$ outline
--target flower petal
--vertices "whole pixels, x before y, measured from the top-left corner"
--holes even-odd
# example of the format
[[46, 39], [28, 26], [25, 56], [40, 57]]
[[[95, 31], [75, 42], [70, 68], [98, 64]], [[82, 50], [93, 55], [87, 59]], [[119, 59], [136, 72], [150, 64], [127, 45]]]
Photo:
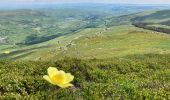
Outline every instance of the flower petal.
[[61, 70], [57, 72], [59, 73], [57, 74], [63, 75], [67, 74], [63, 71]]
[[62, 88], [66, 88], [74, 85], [69, 83], [67, 84], [58, 84], [58, 86]]
[[63, 71], [57, 71], [57, 73], [51, 77], [51, 80], [55, 83], [60, 84], [64, 84], [65, 80], [65, 72]]
[[65, 82], [64, 83], [66, 84], [71, 82], [74, 78], [74, 76], [69, 73], [66, 73], [65, 76]]
[[50, 67], [47, 69], [49, 77], [51, 78], [55, 75], [57, 74], [58, 70], [58, 69], [54, 67]]
[[43, 78], [52, 84], [56, 85], [55, 84], [55, 83], [51, 81], [50, 77], [46, 75], [44, 75]]

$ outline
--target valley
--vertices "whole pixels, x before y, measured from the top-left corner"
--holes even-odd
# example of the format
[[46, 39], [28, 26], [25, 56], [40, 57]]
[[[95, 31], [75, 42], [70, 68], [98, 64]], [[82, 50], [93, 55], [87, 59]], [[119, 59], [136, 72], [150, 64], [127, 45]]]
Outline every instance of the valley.
[[[0, 49], [1, 51], [1, 55], [0, 59], [39, 60], [39, 59], [43, 60], [61, 58], [64, 56], [67, 57], [74, 57], [87, 59], [96, 58], [105, 58], [122, 57], [128, 55], [134, 54], [161, 53], [169, 53], [169, 48], [162, 48], [165, 47], [169, 47], [166, 42], [169, 42], [169, 36], [165, 33], [169, 32], [168, 26], [164, 24], [168, 22], [168, 10], [156, 11], [146, 11], [144, 12], [131, 14], [131, 12], [126, 15], [122, 15], [124, 12], [123, 8], [119, 8], [122, 13], [119, 13], [119, 16], [115, 16], [116, 12], [108, 13], [110, 9], [110, 6], [103, 9], [100, 8], [99, 10], [95, 9], [91, 10], [91, 8], [85, 10], [85, 7], [76, 12], [74, 6], [70, 9], [64, 8], [57, 8], [49, 11], [48, 9], [24, 10], [18, 10], [6, 12], [1, 13], [0, 17], [4, 19], [0, 21], [1, 23], [0, 29], [1, 43]], [[6, 51], [10, 51], [9, 55], [4, 54], [2, 53]], [[160, 42], [164, 43], [159, 49]], [[152, 19], [155, 24], [146, 24], [151, 23]], [[149, 22], [145, 21], [145, 19], [149, 19], [150, 18]], [[129, 6], [129, 9], [133, 8], [133, 6]], [[164, 22], [156, 22], [161, 20]], [[141, 10], [136, 9], [136, 12]], [[157, 16], [161, 14], [163, 16]]]
[[[115, 4], [57, 4], [21, 4], [19, 7], [14, 4], [10, 7], [7, 8], [8, 5], [0, 4], [0, 100], [54, 100], [108, 100], [112, 99], [119, 100], [166, 100], [170, 99], [170, 10], [170, 6], [166, 5], [155, 5]], [[53, 67], [73, 75], [75, 79], [72, 81], [73, 87], [61, 88], [43, 79], [43, 76], [47, 74], [47, 70], [49, 67]]]

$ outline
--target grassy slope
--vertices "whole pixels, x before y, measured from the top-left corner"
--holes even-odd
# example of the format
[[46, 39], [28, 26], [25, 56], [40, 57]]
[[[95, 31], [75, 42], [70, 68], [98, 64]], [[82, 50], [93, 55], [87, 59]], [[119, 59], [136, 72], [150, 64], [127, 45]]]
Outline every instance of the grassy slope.
[[[146, 34], [151, 32], [140, 29], [136, 28], [130, 25], [131, 24], [130, 19], [135, 17], [136, 16], [145, 16], [149, 15], [153, 13], [153, 11], [149, 11], [147, 12], [134, 14], [122, 16], [120, 18], [118, 17], [114, 17], [107, 20], [107, 23], [112, 25], [116, 25], [115, 27], [111, 27], [109, 30], [105, 30], [105, 26], [99, 26], [101, 27], [97, 28], [82, 29], [75, 33], [70, 34], [45, 42], [34, 45], [19, 47], [21, 46], [15, 46], [12, 44], [4, 45], [0, 46], [1, 53], [2, 53], [6, 50], [10, 50], [13, 52], [9, 55], [6, 55], [0, 59], [4, 59], [5, 56], [6, 57], [13, 59], [23, 59], [27, 60], [30, 59], [34, 60], [45, 59], [43, 60], [50, 59], [48, 60], [59, 58], [61, 55], [73, 57], [94, 58], [112, 57], [119, 56], [130, 55], [133, 51], [135, 54], [140, 53], [161, 52], [163, 48], [154, 48], [148, 47], [148, 48], [145, 46], [155, 44], [152, 46], [155, 46], [157, 42], [162, 42], [164, 46], [162, 47], [164, 47], [168, 44], [165, 42], [168, 42], [169, 36], [158, 34], [152, 36], [155, 38], [160, 38], [160, 40], [152, 41], [148, 43], [145, 43], [145, 41], [151, 39], [152, 37], [151, 34]], [[70, 14], [61, 13], [63, 14], [59, 15], [62, 11], [65, 11], [65, 9], [60, 9], [59, 12], [54, 12], [54, 15], [53, 13], [48, 11], [48, 10], [43, 12], [45, 13], [49, 12], [51, 20], [49, 19], [40, 15], [41, 16], [35, 16], [31, 17], [32, 15], [25, 18], [26, 22], [30, 16], [32, 21], [33, 20], [32, 24], [38, 23], [42, 28], [41, 24], [45, 27], [49, 27], [49, 32], [48, 32], [44, 30], [40, 31], [39, 35], [46, 35], [47, 33], [52, 33], [54, 27], [57, 23], [62, 27], [66, 27], [64, 28], [69, 29], [68, 26], [73, 25], [73, 27], [75, 27], [73, 23], [77, 24], [78, 23], [86, 24], [80, 20], [73, 21], [63, 21], [62, 17], [63, 16], [67, 18]], [[10, 34], [11, 41], [16, 41], [13, 43], [17, 43], [17, 41], [23, 41], [27, 35], [32, 33], [33, 32], [37, 33], [37, 31], [29, 30], [23, 30], [19, 28], [21, 26], [18, 26], [19, 29], [18, 34], [13, 34], [15, 35]], [[91, 13], [93, 12], [81, 10], [76, 17], [76, 18], [81, 19], [83, 15], [87, 13], [91, 15]], [[71, 41], [76, 42], [75, 45], [68, 48], [66, 47], [70, 42]], [[166, 48], [165, 47], [164, 53], [168, 53], [170, 49]], [[40, 17], [42, 18], [39, 21], [35, 22], [33, 21]], [[62, 21], [59, 20], [54, 20], [55, 17], [59, 17]], [[8, 28], [14, 29], [15, 25], [10, 25], [12, 26]], [[84, 43], [82, 42], [90, 42], [90, 45]], [[35, 14], [40, 12], [36, 11], [35, 10]], [[20, 16], [18, 19], [16, 18], [20, 22]], [[96, 14], [102, 14], [98, 12], [97, 12]], [[100, 42], [96, 43], [95, 40]], [[16, 24], [14, 20], [13, 24]], [[24, 33], [28, 31], [28, 34]], [[29, 11], [25, 14], [30, 13]], [[74, 10], [75, 9], [71, 9], [71, 11]], [[53, 23], [52, 25], [48, 23]], [[29, 27], [35, 27], [33, 26], [29, 25], [31, 26]], [[130, 33], [135, 33], [133, 34], [128, 34]], [[60, 42], [58, 45], [58, 41]], [[21, 17], [22, 19], [24, 16]], [[139, 39], [140, 41], [137, 40]], [[47, 56], [42, 56], [45, 55]]]
[[[84, 100], [91, 99], [98, 99], [102, 100], [111, 99], [146, 99], [150, 100], [155, 99], [170, 99], [169, 93], [170, 93], [170, 61], [170, 55], [149, 54], [145, 55], [133, 55], [120, 58], [116, 58], [99, 60], [95, 59], [87, 60], [74, 59], [66, 58], [63, 60], [57, 60], [53, 62], [29, 61], [21, 62], [23, 61], [16, 61], [12, 62], [8, 61], [0, 61], [0, 78], [1, 76], [0, 84], [1, 82], [0, 89], [0, 99], [31, 99], [35, 100], [44, 99], [44, 100], [49, 99], [60, 99], [64, 100], [67, 99], [71, 100], [80, 99]], [[65, 89], [60, 89], [56, 86], [52, 85], [45, 81], [42, 77], [47, 73], [46, 70], [49, 66], [53, 66], [59, 68], [57, 69], [63, 70], [67, 72], [71, 72], [75, 77], [74, 82], [73, 80], [74, 87], [69, 88]]]
[[[73, 35], [62, 37], [46, 42], [45, 44], [49, 45], [50, 44], [51, 46], [47, 48], [42, 49], [38, 49], [32, 54], [26, 57], [20, 59], [30, 59], [35, 60], [39, 59], [44, 60], [50, 60], [57, 59], [64, 56], [70, 57], [74, 57], [87, 59], [94, 58], [99, 58], [97, 59], [105, 58], [120, 57], [129, 55], [134, 54], [144, 54], [151, 53], [166, 54], [170, 52], [170, 49], [168, 45], [170, 39], [169, 35], [160, 33], [154, 34], [150, 31], [145, 30], [133, 27], [134, 26], [126, 25], [120, 25], [122, 26], [118, 26], [112, 27], [107, 30], [104, 29], [106, 28], [98, 28], [86, 29], [79, 32]], [[73, 45], [66, 47], [70, 42], [71, 40]], [[62, 49], [58, 49], [61, 45]], [[61, 42], [58, 44], [57, 40]], [[47, 55], [45, 56], [42, 55]]]
[[[101, 34], [99, 30], [97, 33], [95, 29], [89, 30], [87, 31], [93, 33], [93, 30], [95, 34], [91, 35], [88, 36], [88, 35], [78, 39], [75, 42], [76, 45], [68, 49], [66, 53], [66, 56], [69, 56], [74, 57], [74, 56], [82, 58], [106, 58], [119, 57], [134, 54], [138, 54], [157, 53], [169, 53], [169, 51], [170, 49], [164, 47], [168, 46], [167, 42], [168, 43], [170, 39], [169, 35], [163, 34], [151, 34], [151, 31], [148, 31], [136, 28], [132, 26], [116, 26], [107, 31], [103, 31]], [[163, 43], [163, 42], [166, 44], [161, 44], [165, 46], [163, 47], [158, 47], [161, 45], [160, 42]], [[157, 46], [157, 48], [154, 47]], [[166, 52], [161, 52], [164, 51]]]
[[[170, 38], [168, 34], [158, 33], [153, 33], [153, 31], [146, 30], [134, 27], [130, 25], [129, 20], [126, 25], [113, 26], [108, 29], [103, 27], [99, 28], [90, 28], [81, 30], [74, 34], [67, 35], [42, 43], [25, 47], [16, 48], [11, 54], [2, 56], [9, 56], [14, 59], [18, 59], [18, 61], [0, 61], [0, 83], [2, 83], [0, 86], [0, 99], [9, 98], [24, 99], [48, 99], [53, 97], [56, 99], [107, 99], [111, 98], [120, 99], [169, 99], [170, 89], [170, 78], [169, 80], [170, 73], [169, 69], [170, 63], [170, 49], [169, 45], [170, 41]], [[46, 69], [51, 66], [56, 67], [67, 72], [71, 72], [75, 77], [73, 83], [75, 86], [71, 88], [65, 89], [60, 89], [56, 86], [51, 85], [41, 78], [46, 74]], [[57, 60], [64, 56], [80, 58], [82, 59], [76, 59], [66, 58], [63, 60]], [[21, 60], [40, 60], [38, 61], [23, 61]], [[71, 40], [73, 45], [68, 47]]]
[[[106, 20], [110, 24], [109, 20], [110, 21], [117, 26], [113, 26], [107, 29], [103, 25], [98, 28], [90, 28], [78, 30], [78, 31], [49, 41], [33, 45], [21, 47], [13, 49], [11, 55], [6, 55], [13, 59], [32, 60], [53, 60], [58, 59], [64, 56], [82, 58], [86, 59], [95, 58], [102, 59], [100, 58], [105, 58], [120, 57], [129, 55], [134, 54], [143, 54], [152, 53], [165, 54], [170, 52], [170, 49], [168, 44], [170, 40], [170, 39], [169, 35], [161, 33], [159, 33], [153, 34], [153, 31], [146, 30], [138, 28], [132, 26], [130, 20], [136, 16], [147, 16], [151, 19], [149, 15], [155, 14], [154, 13], [154, 11], [147, 11], [149, 12], [138, 13], [120, 17], [121, 20], [118, 22], [119, 18], [114, 17], [111, 19]], [[74, 44], [69, 46], [70, 42], [72, 44]], [[118, 25], [117, 24], [113, 23], [118, 23]]]
[[[135, 26], [140, 27], [145, 29], [154, 30], [154, 31], [167, 33], [169, 34], [170, 29], [169, 25], [170, 27], [169, 23], [170, 17], [169, 19], [170, 13], [169, 15], [170, 11], [170, 10], [160, 10], [162, 11], [157, 11], [150, 13], [152, 14], [146, 15], [138, 16], [132, 19], [132, 21]], [[141, 24], [143, 23], [143, 25], [139, 25]]]
[[[26, 56], [25, 59], [30, 59], [35, 60], [37, 56], [41, 56], [43, 61], [12, 61], [14, 62], [6, 61], [1, 61], [0, 64], [0, 76], [1, 78], [0, 83], [2, 83], [0, 87], [1, 90], [0, 95], [1, 95], [0, 99], [8, 98], [10, 99], [14, 98], [21, 99], [69, 99], [99, 99], [103, 100], [108, 99], [151, 99], [169, 99], [170, 88], [170, 78], [169, 80], [170, 73], [169, 69], [170, 63], [170, 55], [168, 54], [170, 49], [168, 45], [170, 41], [169, 35], [165, 34], [154, 34], [150, 31], [147, 31], [142, 29], [138, 29], [132, 26], [127, 28], [127, 26], [118, 26], [111, 29], [111, 33], [106, 32], [99, 35], [99, 36], [88, 34], [90, 32], [98, 33], [104, 29], [88, 29], [81, 31], [82, 33], [78, 35], [73, 35], [65, 37], [62, 37], [59, 39], [68, 41], [68, 42], [76, 37], [81, 36], [83, 37], [77, 38], [73, 43], [77, 45], [75, 45], [64, 52], [57, 54], [58, 49], [54, 50], [54, 47], [56, 47], [58, 39], [47, 42], [47, 44], [52, 44], [51, 47], [47, 47], [46, 49], [37, 49], [35, 53]], [[56, 86], [54, 86], [43, 80], [42, 76], [46, 74], [46, 69], [51, 66], [54, 66], [61, 70], [72, 73], [75, 77], [74, 82], [73, 80], [74, 87], [66, 89], [60, 89]], [[58, 60], [60, 55], [63, 57], [63, 55], [72, 57], [85, 58], [89, 58], [85, 60], [66, 58], [63, 60]], [[88, 59], [91, 58], [99, 58], [102, 60], [96, 59]], [[63, 42], [62, 47], [66, 42]], [[154, 54], [147, 54], [149, 53], [156, 53]], [[112, 58], [116, 56], [117, 58]]]

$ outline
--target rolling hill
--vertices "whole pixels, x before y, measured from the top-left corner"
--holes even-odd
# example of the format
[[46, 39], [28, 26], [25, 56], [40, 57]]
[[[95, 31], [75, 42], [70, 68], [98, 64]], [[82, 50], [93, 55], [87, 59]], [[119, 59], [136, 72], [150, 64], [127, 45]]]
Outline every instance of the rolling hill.
[[[72, 12], [76, 10], [71, 9], [65, 13], [61, 13], [67, 9], [57, 9], [50, 11], [46, 10], [44, 11], [38, 10], [19, 10], [13, 11], [7, 18], [7, 14], [11, 12], [4, 14], [2, 13], [0, 17], [5, 17], [7, 21], [1, 20], [2, 23], [4, 23], [1, 27], [1, 47], [1, 59], [5, 59], [40, 60], [49, 60], [62, 58], [64, 56], [82, 58], [86, 59], [89, 58], [105, 58], [120, 57], [128, 55], [136, 54], [159, 53], [169, 53], [169, 48], [168, 44], [169, 40], [169, 34], [161, 34], [161, 32], [168, 33], [164, 31], [168, 31], [168, 11], [170, 10], [155, 11], [151, 11], [131, 14], [127, 15], [114, 16], [114, 13], [109, 13], [109, 18], [107, 13], [104, 14], [95, 10], [81, 10], [78, 12]], [[4, 54], [5, 51], [9, 51], [12, 52], [8, 55]], [[152, 23], [142, 27], [142, 25], [147, 23], [151, 23], [152, 20]], [[161, 30], [159, 26], [163, 26], [166, 27]], [[147, 22], [146, 18], [147, 19], [151, 22]], [[163, 16], [157, 16], [161, 14]], [[161, 20], [163, 21], [155, 23]], [[73, 13], [66, 13], [71, 12]], [[166, 16], [163, 15], [167, 14]]]
[[[99, 100], [114, 99], [142, 99], [146, 99], [150, 100], [155, 99], [169, 99], [170, 89], [170, 41], [169, 26], [170, 10], [163, 10], [168, 6], [154, 6], [145, 5], [141, 6], [129, 5], [86, 5], [85, 6], [79, 5], [54, 6], [45, 8], [41, 8], [42, 5], [38, 5], [33, 9], [29, 9], [29, 5], [26, 6], [27, 9], [12, 9], [0, 10], [0, 99], [20, 99], [41, 100], [54, 99], [85, 100], [90, 99]], [[70, 73], [74, 76], [73, 87], [62, 89], [48, 83], [42, 77], [46, 74], [49, 67], [55, 67], [59, 69]]]
[[169, 20], [170, 16], [169, 18], [170, 14], [170, 10], [165, 10], [161, 11], [156, 11], [156, 12], [149, 15], [143, 16], [139, 16], [132, 19], [133, 23], [134, 26], [142, 28], [151, 30], [159, 32], [167, 33], [170, 34], [170, 23], [169, 25], [170, 18]]

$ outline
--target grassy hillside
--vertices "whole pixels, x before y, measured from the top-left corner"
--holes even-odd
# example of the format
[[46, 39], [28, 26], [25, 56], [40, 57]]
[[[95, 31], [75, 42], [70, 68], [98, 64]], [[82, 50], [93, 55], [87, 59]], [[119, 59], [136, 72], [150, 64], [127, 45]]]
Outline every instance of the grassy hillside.
[[[150, 100], [155, 99], [159, 100], [170, 99], [170, 53], [170, 34], [164, 31], [157, 31], [162, 30], [169, 29], [169, 10], [152, 10], [154, 6], [142, 6], [136, 7], [131, 5], [123, 6], [118, 5], [114, 7], [111, 5], [103, 5], [84, 7], [80, 8], [81, 4], [76, 6], [67, 6], [63, 8], [58, 7], [56, 8], [27, 10], [29, 9], [11, 10], [1, 10], [0, 13], [0, 99], [18, 99], [45, 100], [49, 99], [74, 100], [85, 100], [89, 99], [93, 100], [120, 99], [145, 99]], [[62, 89], [47, 82], [42, 77], [47, 74], [47, 67], [55, 67], [66, 72], [70, 72], [75, 77], [73, 81], [74, 86], [66, 89]], [[151, 9], [145, 12], [140, 12], [140, 11]], [[149, 27], [154, 28], [154, 29], [147, 28]]]
[[[0, 99], [32, 99], [36, 100], [41, 99], [63, 99], [61, 100], [68, 99], [72, 100], [79, 99], [98, 99], [102, 100], [109, 99], [150, 99], [148, 100], [157, 99], [161, 100], [164, 99], [170, 99], [170, 67], [170, 55], [160, 54], [162, 55], [156, 54], [148, 54], [144, 55], [138, 55], [128, 56], [120, 58], [116, 58], [99, 60], [95, 59], [85, 60], [66, 58], [62, 60], [57, 60], [53, 62], [44, 62], [36, 61], [38, 62], [30, 61], [17, 61], [13, 62], [7, 61], [0, 61], [0, 78], [1, 76], [0, 84], [1, 82], [0, 89]], [[57, 86], [51, 85], [42, 78], [46, 73], [47, 67], [53, 66], [59, 69], [67, 72], [71, 72], [75, 77], [74, 82], [73, 80], [74, 87], [63, 89], [59, 89]]]
[[[1, 23], [0, 28], [0, 59], [4, 59], [41, 60], [50, 60], [58, 58], [65, 56], [83, 58], [109, 58], [134, 54], [145, 54], [153, 52], [156, 53], [169, 53], [169, 49], [165, 47], [169, 41], [169, 36], [160, 34], [148, 34], [153, 32], [142, 29], [136, 28], [131, 25], [131, 19], [140, 19], [140, 17], [148, 16], [147, 19], [151, 19], [153, 15], [154, 16], [159, 15], [160, 11], [155, 14], [154, 11], [150, 11], [146, 12], [130, 14], [133, 12], [142, 11], [140, 9], [136, 9], [136, 11], [133, 8], [136, 6], [128, 6], [128, 10], [133, 9], [132, 11], [127, 11], [130, 13], [125, 15], [120, 14], [126, 14], [124, 10], [125, 9], [122, 5], [119, 9], [115, 7], [122, 13], [118, 14], [114, 12], [111, 5], [107, 7], [101, 5], [96, 7], [96, 9], [92, 9], [92, 7], [85, 9], [86, 7], [78, 8], [80, 7], [70, 7], [50, 9], [40, 9], [30, 10], [26, 9], [20, 10], [9, 10], [1, 11], [0, 20]], [[164, 18], [164, 22], [160, 22], [163, 24], [167, 24], [169, 22], [166, 22], [164, 16], [162, 16], [162, 21]], [[165, 27], [165, 25], [155, 24], [154, 27], [160, 25], [161, 27]], [[11, 51], [8, 55], [4, 54], [5, 51]], [[164, 10], [163, 13], [168, 12], [168, 10]], [[160, 42], [165, 43], [160, 45]], [[74, 9], [80, 9], [78, 11]], [[102, 6], [103, 10], [100, 8]], [[144, 22], [146, 20], [141, 20]], [[153, 17], [153, 19], [157, 17]], [[116, 16], [120, 15], [122, 16]]]
[[[38, 48], [43, 48], [45, 44], [45, 48], [46, 46], [46, 42], [55, 38], [69, 34], [73, 34], [78, 31], [87, 27], [98, 27], [99, 23], [102, 25], [103, 18], [112, 14], [101, 12], [102, 11], [79, 9], [78, 13], [74, 8], [67, 9], [65, 8], [58, 8], [56, 9], [41, 9], [29, 10], [25, 9], [21, 10], [2, 10], [0, 16], [0, 45], [0, 54], [3, 55], [4, 50], [9, 50], [13, 53], [10, 55], [14, 55], [18, 54], [22, 55], [27, 55], [27, 53], [29, 53], [34, 52], [31, 50], [34, 50]], [[2, 59], [6, 58], [10, 58], [6, 56], [1, 56]], [[36, 44], [40, 45], [40, 46], [34, 45]], [[42, 47], [41, 44], [43, 45]]]
[[[170, 42], [170, 38], [168, 34], [156, 33], [154, 33], [151, 31], [146, 30], [134, 27], [130, 25], [122, 25], [120, 26], [116, 26], [108, 28], [109, 29], [103, 28], [89, 28], [76, 33], [72, 35], [68, 35], [60, 37], [44, 43], [43, 44], [39, 44], [32, 46], [28, 46], [26, 49], [25, 47], [17, 52], [18, 51], [14, 51], [10, 54], [6, 55], [7, 57], [11, 57], [12, 59], [29, 60], [29, 59], [34, 60], [41, 60], [46, 61], [47, 59], [50, 60], [59, 59], [63, 57], [63, 56], [70, 57], [75, 57], [85, 59], [97, 58], [98, 59], [117, 57], [121, 57], [129, 55], [138, 54], [146, 54], [150, 53], [163, 54], [169, 54], [170, 50], [168, 43]], [[28, 49], [31, 47], [33, 49]]]
[[[95, 29], [91, 29], [84, 31], [87, 32], [93, 32], [96, 34], [83, 36], [82, 37], [74, 41], [74, 44], [77, 44], [67, 49], [66, 53], [60, 53], [60, 55], [64, 55], [73, 57], [84, 58], [100, 58], [98, 59], [105, 58], [120, 57], [128, 55], [138, 54], [157, 53], [159, 54], [164, 53], [164, 54], [169, 53], [168, 44], [166, 44], [170, 42], [170, 38], [169, 35], [163, 34], [152, 34], [152, 32], [141, 29], [136, 28], [132, 26], [128, 26], [127, 25], [123, 26], [116, 26], [106, 31], [101, 29], [100, 31], [96, 31]], [[165, 44], [159, 44], [163, 42], [165, 43]], [[164, 45], [164, 47], [159, 46], [161, 45]], [[99, 32], [103, 31], [102, 32], [102, 33]]]
[[89, 28], [70, 34], [45, 42], [33, 45], [20, 47], [12, 50], [13, 51], [9, 54], [2, 54], [1, 58], [4, 59], [4, 58], [28, 60], [30, 59], [33, 60], [50, 60], [62, 58], [64, 56], [71, 57], [84, 58], [82, 59], [99, 58], [97, 59], [105, 58], [120, 57], [129, 55], [134, 54], [145, 54], [149, 53], [166, 54], [170, 52], [170, 49], [168, 43], [170, 42], [170, 38], [168, 34], [158, 33], [154, 33], [151, 31], [138, 28], [135, 27], [130, 25], [118, 25], [120, 26], [115, 26], [108, 28]]
[[133, 24], [134, 26], [146, 29], [152, 30], [157, 32], [161, 32], [170, 34], [170, 29], [169, 25], [170, 27], [169, 23], [170, 19], [169, 20], [170, 16], [169, 18], [170, 14], [169, 15], [170, 11], [170, 10], [164, 10], [160, 11], [157, 11], [152, 13], [152, 14], [141, 16], [136, 17], [132, 19]]

